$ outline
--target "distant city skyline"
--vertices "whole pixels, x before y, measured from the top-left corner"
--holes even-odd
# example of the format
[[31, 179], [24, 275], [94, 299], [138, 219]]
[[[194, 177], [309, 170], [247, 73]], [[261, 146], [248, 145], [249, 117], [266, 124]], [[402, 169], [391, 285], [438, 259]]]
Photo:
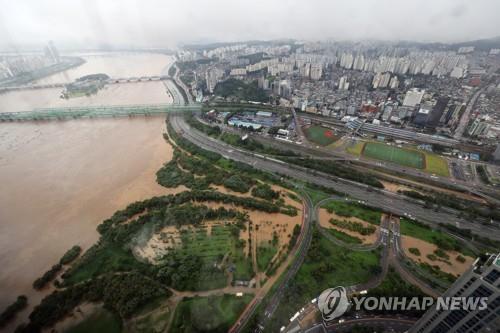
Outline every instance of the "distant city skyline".
[[90, 0], [72, 1], [54, 0], [42, 1], [26, 0], [21, 2], [3, 1], [0, 16], [0, 48], [43, 45], [50, 39], [63, 48], [136, 47], [174, 47], [182, 43], [241, 41], [246, 40], [268, 40], [286, 38], [305, 40], [366, 40], [370, 39], [385, 40], [399, 40], [435, 42], [458, 42], [500, 36], [500, 26], [496, 15], [500, 10], [500, 1], [482, 0], [471, 2], [459, 0], [423, 1], [412, 2], [391, 0], [325, 1], [314, 0], [310, 1], [231, 1], [227, 0], [205, 1], [194, 0], [174, 1], [146, 0], [124, 0], [119, 2]]

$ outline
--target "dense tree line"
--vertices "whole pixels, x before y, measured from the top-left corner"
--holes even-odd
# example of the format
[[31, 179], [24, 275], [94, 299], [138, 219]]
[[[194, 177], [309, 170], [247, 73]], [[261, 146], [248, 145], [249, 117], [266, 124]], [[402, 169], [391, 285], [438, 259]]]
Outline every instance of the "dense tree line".
[[9, 305], [0, 315], [0, 328], [4, 327], [6, 325], [15, 317], [17, 313], [23, 310], [27, 305], [27, 297], [23, 295], [21, 295], [17, 297], [16, 301]]
[[158, 280], [167, 285], [169, 285], [178, 290], [196, 290], [197, 288], [196, 283], [202, 278], [201, 274], [202, 270], [203, 262], [200, 256], [196, 255], [188, 255], [184, 256], [180, 255], [175, 252], [170, 252], [167, 256], [163, 258], [162, 263], [158, 270], [157, 276]]
[[218, 83], [213, 94], [227, 98], [225, 97], [235, 97], [239, 99], [250, 101], [266, 102], [268, 98], [264, 90], [258, 87], [256, 80], [250, 83], [246, 83], [241, 80], [231, 78], [227, 80], [219, 83]]
[[33, 312], [29, 315], [30, 320], [29, 324], [18, 329], [19, 332], [39, 332], [44, 328], [49, 327], [66, 316], [77, 306], [83, 302], [103, 302], [105, 307], [119, 314], [121, 318], [128, 318], [142, 306], [153, 299], [162, 295], [169, 296], [170, 292], [159, 283], [136, 272], [121, 274], [110, 274], [81, 283], [67, 288], [63, 290], [58, 290], [43, 299], [39, 305], [34, 308]]
[[271, 213], [277, 213], [281, 212], [289, 215], [297, 213], [295, 208], [291, 209], [287, 207], [281, 208], [276, 204], [271, 202], [259, 200], [254, 198], [240, 197], [213, 191], [204, 191], [195, 190], [183, 192], [173, 195], [155, 197], [143, 201], [139, 201], [129, 205], [123, 210], [117, 212], [110, 218], [106, 220], [97, 228], [98, 232], [103, 236], [119, 225], [125, 227], [137, 224], [145, 224], [152, 216], [147, 214], [140, 216], [135, 223], [131, 223], [123, 224], [123, 222], [138, 214], [140, 214], [150, 210], [155, 212], [157, 218], [164, 218], [164, 212], [171, 206], [176, 206], [191, 202], [198, 202], [202, 203], [208, 201], [225, 204], [233, 204], [247, 209], [251, 209]]
[[378, 188], [384, 188], [382, 183], [375, 177], [358, 171], [350, 167], [341, 164], [337, 162], [323, 160], [319, 160], [308, 158], [280, 158], [284, 161], [291, 164], [295, 164], [300, 166], [332, 175], [342, 178], [352, 180], [357, 182], [366, 184]]
[[233, 175], [225, 179], [223, 185], [227, 188], [236, 192], [245, 193], [249, 191], [252, 185], [253, 184], [245, 180], [241, 176], [237, 175]]
[[61, 258], [59, 262], [62, 265], [66, 265], [70, 263], [74, 260], [80, 255], [81, 251], [81, 247], [77, 245], [75, 245], [66, 252]]
[[221, 140], [231, 145], [243, 148], [247, 150], [259, 153], [271, 155], [288, 156], [301, 156], [296, 153], [290, 150], [279, 149], [269, 145], [265, 145], [256, 140], [251, 138], [247, 138], [246, 140], [242, 140], [240, 136], [236, 134], [224, 132], [220, 137]]
[[216, 138], [221, 134], [221, 130], [219, 126], [213, 126], [207, 125], [197, 120], [193, 114], [189, 113], [185, 115], [186, 122], [193, 127], [199, 131]]
[[[427, 296], [417, 287], [403, 280], [395, 270], [391, 266], [390, 268], [381, 284], [377, 287], [369, 291], [369, 296], [378, 298], [389, 297], [396, 297], [401, 298], [405, 297], [409, 299], [413, 297], [417, 297], [421, 300], [422, 298]], [[408, 316], [421, 317], [425, 311], [413, 310], [398, 311], [384, 310], [373, 310], [372, 312], [376, 314], [386, 314], [391, 315], [403, 313]]]
[[189, 141], [179, 136], [173, 129], [170, 123], [167, 121], [167, 130], [169, 134], [175, 141], [178, 146], [192, 154], [192, 155], [206, 159], [210, 162], [223, 165], [225, 169], [241, 173], [244, 173], [248, 176], [279, 184], [287, 188], [287, 184], [280, 181], [280, 177], [276, 175], [256, 169], [251, 166], [244, 163], [226, 159], [221, 156], [220, 154], [208, 151], [193, 144]]
[[333, 218], [329, 220], [330, 223], [341, 228], [356, 232], [362, 235], [370, 235], [374, 233], [376, 229], [375, 227], [370, 225], [366, 226], [359, 222], [351, 222], [346, 220], [340, 221]]
[[49, 270], [44, 273], [42, 277], [36, 279], [33, 283], [33, 288], [39, 290], [46, 286], [49, 282], [53, 280], [61, 270], [62, 269], [62, 265], [58, 263], [58, 264], [53, 265]]
[[474, 234], [470, 229], [455, 227], [457, 226], [444, 223], [440, 223], [440, 226], [448, 230], [469, 240], [473, 240], [482, 245], [486, 247], [496, 251], [500, 248], [500, 242], [484, 237]]
[[293, 248], [296, 244], [301, 231], [301, 226], [297, 224], [297, 225], [294, 226], [290, 240], [288, 244], [288, 249], [289, 251], [293, 249]]
[[427, 208], [445, 206], [462, 212], [462, 214], [472, 219], [479, 216], [485, 218], [500, 221], [500, 210], [496, 207], [493, 206], [489, 207], [483, 207], [474, 202], [462, 199], [454, 195], [439, 192], [439, 193], [424, 194], [414, 191], [406, 191], [400, 190], [399, 192], [409, 197], [424, 201]]
[[263, 183], [259, 183], [252, 189], [251, 194], [256, 197], [271, 201], [279, 198], [279, 192], [272, 190], [271, 186], [267, 184]]

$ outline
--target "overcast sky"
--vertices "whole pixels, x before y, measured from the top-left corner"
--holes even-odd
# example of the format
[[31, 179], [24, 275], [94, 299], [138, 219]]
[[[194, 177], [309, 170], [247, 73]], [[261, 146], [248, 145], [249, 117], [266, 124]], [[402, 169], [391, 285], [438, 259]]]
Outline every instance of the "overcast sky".
[[95, 47], [101, 45], [149, 47], [171, 47], [181, 43], [205, 41], [236, 41], [240, 40], [290, 38], [313, 40], [332, 39], [339, 40], [356, 39], [412, 40], [421, 41], [460, 41], [493, 37], [500, 35], [500, 0], [350, 0], [346, 1], [326, 0], [117, 0], [0, 0], [0, 45], [39, 45], [53, 39], [59, 45], [71, 45], [77, 47]]

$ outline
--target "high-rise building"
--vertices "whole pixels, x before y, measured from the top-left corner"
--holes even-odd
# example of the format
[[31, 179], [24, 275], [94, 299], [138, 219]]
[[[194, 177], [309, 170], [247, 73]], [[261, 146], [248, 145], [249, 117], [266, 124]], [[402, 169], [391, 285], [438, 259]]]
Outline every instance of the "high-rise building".
[[481, 119], [477, 118], [473, 121], [473, 123], [468, 127], [468, 132], [470, 136], [479, 136], [483, 135], [487, 133], [490, 127], [490, 124]]
[[403, 106], [409, 106], [414, 107], [421, 102], [423, 96], [425, 92], [424, 90], [420, 90], [415, 88], [410, 90], [406, 93], [403, 103]]
[[471, 298], [488, 297], [486, 309], [480, 310], [467, 310], [463, 309], [455, 310], [450, 310], [438, 309], [434, 307], [428, 310], [422, 317], [409, 331], [409, 333], [440, 333], [444, 332], [465, 333], [476, 333], [497, 332], [500, 325], [500, 254], [486, 255], [477, 259], [469, 270], [460, 276], [455, 282], [443, 295], [443, 297], [460, 297]]
[[312, 80], [318, 80], [321, 78], [322, 74], [322, 66], [320, 65], [312, 65], [310, 71], [310, 76]]
[[365, 65], [365, 60], [363, 54], [358, 54], [354, 60], [353, 69], [358, 70], [363, 70], [363, 69]]
[[303, 77], [309, 77], [310, 75], [311, 69], [311, 65], [310, 63], [306, 63], [299, 69], [300, 75]]
[[350, 53], [343, 53], [341, 57], [340, 66], [347, 69], [351, 69], [354, 61], [354, 58], [352, 54]]
[[349, 86], [349, 81], [348, 83], [347, 78], [346, 76], [342, 76], [339, 81], [338, 90], [348, 90]]
[[213, 93], [215, 88], [215, 87], [224, 74], [223, 71], [217, 68], [215, 68], [207, 70], [205, 77], [207, 86], [207, 90], [211, 93]]
[[394, 76], [390, 79], [389, 86], [391, 89], [395, 89], [398, 88], [399, 84], [399, 81], [397, 76]]

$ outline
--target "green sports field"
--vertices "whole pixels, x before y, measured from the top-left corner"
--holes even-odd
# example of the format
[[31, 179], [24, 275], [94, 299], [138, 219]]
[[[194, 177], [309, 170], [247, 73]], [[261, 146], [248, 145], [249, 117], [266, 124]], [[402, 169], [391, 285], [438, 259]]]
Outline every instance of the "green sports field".
[[422, 153], [417, 151], [409, 150], [387, 145], [383, 143], [369, 142], [365, 144], [362, 154], [367, 157], [391, 162], [410, 167], [421, 169], [425, 169], [425, 155]]
[[313, 125], [315, 126], [310, 126], [303, 129], [308, 140], [319, 145], [326, 146], [338, 140], [338, 138], [333, 131], [327, 128], [321, 126]]

